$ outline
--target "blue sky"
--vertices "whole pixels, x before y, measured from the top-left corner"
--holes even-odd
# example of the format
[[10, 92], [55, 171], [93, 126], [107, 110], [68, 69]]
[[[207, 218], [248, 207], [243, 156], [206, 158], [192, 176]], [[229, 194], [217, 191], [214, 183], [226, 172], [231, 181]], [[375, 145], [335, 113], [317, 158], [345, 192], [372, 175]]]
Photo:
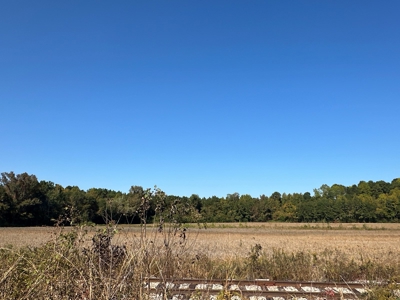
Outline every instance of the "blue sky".
[[132, 184], [150, 188], [156, 185], [169, 194], [178, 195], [222, 196], [235, 192], [257, 196], [275, 192], [310, 192], [324, 184], [356, 184], [361, 180], [391, 180], [400, 176], [400, 118], [400, 1], [143, 1], [39, 1], [3, 1], [0, 5], [0, 116], [1, 124], [0, 171], [35, 174], [39, 180], [49, 180], [64, 186], [76, 185], [85, 190], [92, 187], [105, 188], [127, 192]]

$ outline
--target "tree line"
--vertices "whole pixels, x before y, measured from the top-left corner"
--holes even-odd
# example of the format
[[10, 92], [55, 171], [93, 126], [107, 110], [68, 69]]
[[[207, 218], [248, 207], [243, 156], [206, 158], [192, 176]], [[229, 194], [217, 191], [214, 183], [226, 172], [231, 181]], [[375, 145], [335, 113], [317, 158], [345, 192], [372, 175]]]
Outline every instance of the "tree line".
[[360, 181], [357, 185], [347, 186], [336, 184], [329, 186], [325, 184], [311, 193], [284, 193], [274, 192], [270, 196], [264, 195], [255, 198], [249, 195], [229, 194], [225, 197], [214, 197], [202, 198], [195, 194], [188, 197], [168, 195], [158, 189], [145, 189], [140, 186], [132, 186], [128, 193], [100, 188], [92, 188], [85, 191], [76, 186], [63, 187], [50, 181], [39, 181], [36, 176], [25, 173], [3, 172], [0, 181], [0, 226], [28, 226], [51, 225], [57, 222], [65, 222], [75, 224], [92, 222], [98, 224], [105, 223], [112, 219], [122, 223], [154, 222], [155, 211], [167, 208], [179, 216], [179, 222], [266, 222], [271, 221], [294, 222], [400, 222], [400, 177], [389, 182], [381, 181]]

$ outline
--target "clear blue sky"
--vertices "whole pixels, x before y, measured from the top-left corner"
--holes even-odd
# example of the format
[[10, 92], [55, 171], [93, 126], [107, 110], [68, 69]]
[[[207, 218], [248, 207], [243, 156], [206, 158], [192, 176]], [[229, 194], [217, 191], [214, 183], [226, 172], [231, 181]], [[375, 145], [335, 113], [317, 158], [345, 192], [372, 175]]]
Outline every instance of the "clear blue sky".
[[400, 1], [327, 1], [97, 1], [16, 1], [1, 1], [0, 8], [0, 117], [1, 123], [0, 172], [28, 173], [64, 186], [76, 185], [85, 190], [92, 187], [105, 188], [127, 192], [132, 184], [150, 188], [156, 185], [169, 194], [178, 195], [222, 196], [235, 192], [257, 196], [275, 192], [310, 192], [324, 184], [356, 184], [361, 180], [391, 180], [400, 176]]

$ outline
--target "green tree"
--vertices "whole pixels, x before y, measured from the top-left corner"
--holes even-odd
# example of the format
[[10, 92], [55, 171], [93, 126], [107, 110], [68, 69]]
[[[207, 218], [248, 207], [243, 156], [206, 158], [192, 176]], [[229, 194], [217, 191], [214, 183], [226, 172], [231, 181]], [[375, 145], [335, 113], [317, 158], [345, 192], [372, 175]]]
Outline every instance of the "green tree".
[[393, 179], [390, 185], [390, 190], [396, 189], [396, 188], [400, 189], [400, 178], [395, 178], [397, 179]]
[[65, 205], [64, 189], [61, 185], [52, 183], [51, 181], [45, 181], [41, 180], [39, 184], [40, 185], [41, 197], [42, 201], [41, 210], [41, 217], [40, 222], [43, 226], [43, 224], [52, 224], [56, 220], [57, 220], [59, 216], [63, 214], [63, 208]]
[[[143, 202], [144, 197], [150, 192], [150, 189], [143, 190], [143, 187], [134, 185], [132, 186], [127, 194], [116, 198], [114, 203], [116, 210], [120, 217], [119, 221], [130, 223], [141, 223], [141, 218], [145, 218], [147, 223], [149, 217], [153, 214], [154, 209], [154, 205], [151, 200], [151, 198], [146, 197], [146, 203]], [[142, 206], [146, 204], [146, 209]]]
[[334, 184], [333, 184], [330, 189], [330, 195], [329, 195], [331, 199], [335, 199], [335, 200], [340, 196], [345, 196], [346, 194], [346, 187], [342, 185]]
[[86, 191], [86, 198], [96, 201], [98, 209], [95, 215], [94, 223], [107, 223], [110, 219], [114, 220], [118, 220], [121, 222], [120, 218], [120, 214], [118, 213], [117, 206], [118, 200], [122, 197], [122, 193], [107, 189], [103, 188], [92, 188]]
[[274, 213], [273, 218], [278, 221], [297, 222], [298, 218], [297, 212], [297, 208], [295, 204], [290, 202], [286, 202]]
[[355, 211], [354, 209], [354, 212], [355, 218], [357, 222], [375, 222], [377, 218], [376, 216], [377, 202], [375, 198], [373, 196], [365, 194], [363, 194], [356, 196], [356, 197], [358, 201], [359, 205]]
[[98, 210], [97, 204], [95, 200], [86, 196], [86, 192], [82, 190], [76, 186], [67, 186], [63, 191], [64, 204], [65, 204], [64, 210], [66, 209], [70, 211], [69, 216], [71, 225], [87, 222], [93, 222], [95, 218], [96, 214]]
[[202, 207], [203, 203], [202, 199], [196, 194], [192, 194], [189, 199], [191, 205], [199, 212], [200, 212]]
[[1, 201], [3, 209], [6, 209], [6, 223], [14, 225], [35, 225], [35, 214], [39, 210], [42, 203], [40, 199], [41, 194], [40, 193], [39, 183], [37, 180], [36, 176], [25, 173], [16, 175], [12, 172], [8, 173], [1, 173], [0, 185], [3, 187], [5, 194], [2, 195], [2, 201]]
[[370, 187], [370, 190], [371, 194], [374, 198], [378, 198], [380, 194], [388, 194], [390, 191], [390, 187], [391, 187], [390, 183], [388, 183], [384, 181], [381, 180], [376, 182], [370, 181], [368, 183]]
[[368, 183], [364, 181], [360, 181], [358, 185], [358, 194], [364, 194], [371, 195], [371, 187], [369, 183], [368, 185]]
[[0, 225], [2, 226], [7, 225], [9, 218], [10, 213], [9, 211], [11, 202], [11, 198], [8, 196], [3, 185], [0, 185]]

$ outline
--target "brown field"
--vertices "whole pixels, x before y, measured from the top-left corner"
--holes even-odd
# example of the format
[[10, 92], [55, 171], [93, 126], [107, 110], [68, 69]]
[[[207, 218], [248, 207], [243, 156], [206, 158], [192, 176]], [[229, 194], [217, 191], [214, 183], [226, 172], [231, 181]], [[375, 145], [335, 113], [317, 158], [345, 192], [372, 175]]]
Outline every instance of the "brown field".
[[[382, 224], [338, 224], [314, 223], [310, 224], [288, 223], [229, 223], [227, 224], [208, 224], [206, 229], [199, 229], [194, 225], [190, 226], [187, 235], [188, 249], [194, 253], [202, 253], [215, 258], [241, 257], [246, 256], [254, 244], [260, 244], [263, 250], [267, 253], [275, 249], [282, 249], [288, 252], [297, 252], [301, 251], [313, 253], [320, 253], [326, 250], [338, 250], [358, 259], [361, 255], [376, 260], [389, 259], [398, 263], [400, 259], [400, 223]], [[38, 246], [52, 239], [56, 231], [53, 227], [31, 227], [27, 228], [0, 228], [0, 247], [11, 245], [15, 247], [28, 246]], [[114, 238], [115, 243], [133, 244], [139, 240], [140, 227], [132, 225], [120, 225], [118, 234]], [[150, 224], [147, 230], [147, 237], [156, 240], [161, 234], [155, 234], [156, 230]], [[103, 227], [89, 227], [89, 234], [85, 237], [90, 241], [91, 233]]]
[[[372, 287], [367, 299], [394, 299], [400, 277], [400, 224], [349, 224], [239, 223], [235, 224], [208, 224], [206, 229], [191, 224], [185, 232], [180, 228], [175, 235], [172, 227], [167, 224], [162, 233], [158, 232], [156, 226], [149, 225], [144, 232], [141, 227], [133, 225], [80, 227], [54, 228], [50, 227], [20, 228], [0, 228], [0, 285], [0, 299], [149, 299], [148, 291], [143, 288], [143, 278], [150, 277], [166, 278], [241, 279], [259, 278], [281, 280], [347, 282], [353, 281], [374, 282], [387, 282], [385, 286]], [[113, 245], [109, 244], [111, 236]]]

